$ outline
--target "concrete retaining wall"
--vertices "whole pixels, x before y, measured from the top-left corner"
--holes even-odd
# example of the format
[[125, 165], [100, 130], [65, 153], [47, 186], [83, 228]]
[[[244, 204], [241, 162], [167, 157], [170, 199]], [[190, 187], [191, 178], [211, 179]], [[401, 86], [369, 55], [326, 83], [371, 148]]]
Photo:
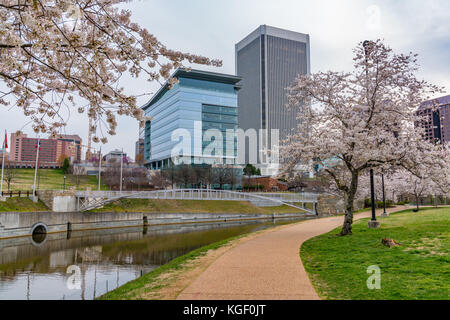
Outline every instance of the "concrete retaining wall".
[[6, 238], [32, 235], [34, 228], [38, 225], [44, 225], [48, 233], [95, 229], [125, 227], [143, 226], [146, 220], [148, 225], [152, 225], [199, 223], [224, 222], [237, 221], [260, 220], [308, 218], [313, 218], [316, 216], [307, 216], [304, 214], [278, 214], [274, 216], [261, 214], [219, 214], [197, 213], [100, 213], [74, 212], [65, 213], [45, 212], [37, 212], [25, 213], [11, 212], [9, 213], [0, 213], [0, 238]]
[[44, 190], [40, 191], [37, 191], [37, 195], [40, 200], [51, 210], [55, 212], [69, 212], [76, 211], [76, 196], [74, 190]]

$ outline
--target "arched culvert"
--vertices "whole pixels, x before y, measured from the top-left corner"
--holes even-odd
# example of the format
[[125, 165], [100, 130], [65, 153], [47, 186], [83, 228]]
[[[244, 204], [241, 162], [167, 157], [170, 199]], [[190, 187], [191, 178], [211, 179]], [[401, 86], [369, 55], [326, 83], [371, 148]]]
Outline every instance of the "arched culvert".
[[47, 226], [45, 224], [41, 223], [38, 223], [33, 226], [31, 231], [32, 239], [33, 243], [37, 245], [41, 244], [45, 241], [48, 230]]

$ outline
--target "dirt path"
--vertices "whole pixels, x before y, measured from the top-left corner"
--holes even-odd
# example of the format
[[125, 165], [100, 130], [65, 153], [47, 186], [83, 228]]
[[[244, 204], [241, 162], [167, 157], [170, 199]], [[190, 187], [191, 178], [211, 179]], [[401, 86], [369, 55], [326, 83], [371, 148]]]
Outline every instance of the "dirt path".
[[[199, 275], [188, 284], [184, 281], [185, 289], [178, 295], [177, 299], [184, 300], [191, 300], [196, 299], [207, 300], [211, 299], [218, 300], [230, 299], [235, 300], [281, 300], [319, 299], [302, 264], [299, 254], [299, 249], [304, 241], [316, 236], [330, 231], [343, 224], [343, 216], [311, 220], [282, 227], [251, 237], [242, 239], [237, 245], [230, 247], [219, 255], [215, 255], [216, 259], [208, 264]], [[370, 211], [356, 215], [355, 220], [370, 217]], [[402, 206], [386, 210], [390, 213], [408, 208]], [[382, 210], [377, 210], [377, 215], [381, 214]]]

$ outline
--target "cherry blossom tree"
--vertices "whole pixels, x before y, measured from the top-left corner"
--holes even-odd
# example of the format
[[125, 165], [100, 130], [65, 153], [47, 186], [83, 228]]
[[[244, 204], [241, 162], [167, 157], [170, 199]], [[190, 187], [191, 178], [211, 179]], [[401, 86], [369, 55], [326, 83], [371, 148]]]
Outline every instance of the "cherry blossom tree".
[[421, 102], [443, 90], [427, 82], [416, 78], [415, 74], [418, 68], [415, 54], [397, 54], [380, 40], [365, 45], [361, 42], [354, 50], [354, 68], [352, 72], [321, 72], [307, 76], [299, 76], [291, 87], [287, 89], [290, 108], [298, 108], [298, 115], [301, 121], [295, 133], [291, 135], [282, 153], [290, 168], [301, 163], [317, 168], [332, 181], [331, 188], [342, 193], [345, 199], [345, 216], [341, 235], [352, 234], [354, 200], [357, 194], [360, 176], [371, 169], [377, 170], [400, 167], [410, 170], [422, 163], [435, 163], [442, 166], [444, 160], [435, 158], [444, 147], [432, 144], [422, 139], [422, 130], [413, 126], [417, 120], [416, 111]]
[[400, 170], [388, 177], [387, 182], [401, 194], [413, 195], [415, 199], [416, 203], [416, 209], [419, 210], [419, 202], [421, 197], [426, 196], [432, 196], [440, 193], [439, 187], [435, 184], [432, 178], [429, 173], [425, 172], [418, 176], [406, 170]]
[[[71, 112], [85, 113], [94, 121], [90, 129], [98, 134], [94, 134], [93, 141], [107, 143], [106, 134], [115, 135], [117, 125], [116, 114], [132, 116], [143, 123], [143, 112], [136, 104], [136, 97], [125, 93], [120, 81], [126, 73], [134, 77], [144, 76], [146, 80], [162, 82], [170, 77], [171, 70], [187, 62], [221, 67], [221, 61], [168, 49], [151, 33], [131, 20], [131, 12], [120, 7], [130, 0], [0, 0], [0, 105], [12, 105], [22, 109], [23, 113], [30, 118], [35, 132], [50, 132], [54, 137], [67, 123], [67, 119]], [[169, 86], [175, 84], [177, 79], [169, 79]]]

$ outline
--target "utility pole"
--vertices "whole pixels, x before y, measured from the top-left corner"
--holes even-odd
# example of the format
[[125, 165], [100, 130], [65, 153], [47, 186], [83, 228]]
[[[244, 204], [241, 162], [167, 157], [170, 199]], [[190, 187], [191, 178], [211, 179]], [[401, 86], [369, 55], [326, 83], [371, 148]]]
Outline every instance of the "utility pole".
[[120, 176], [120, 193], [122, 193], [122, 177], [123, 173], [122, 175], [123, 167], [123, 149], [122, 147], [121, 160]]
[[98, 180], [98, 191], [100, 191], [101, 185], [101, 147], [100, 145], [99, 155], [99, 159]]
[[[370, 177], [371, 199], [371, 205], [372, 217], [368, 224], [369, 229], [370, 228], [378, 228], [380, 227], [380, 223], [376, 220], [375, 205], [375, 201], [374, 180], [374, 175], [372, 167], [370, 170]], [[369, 76], [368, 63], [369, 50], [372, 42], [367, 40], [363, 42], [363, 43], [366, 65], [366, 71], [367, 85], [368, 87], [368, 80]], [[367, 88], [367, 95], [369, 89]]]
[[0, 201], [6, 201], [6, 197], [3, 197], [3, 182], [4, 170], [5, 156], [7, 145], [7, 134], [5, 129], [5, 139], [3, 143], [2, 156], [2, 163], [1, 176], [0, 197]]
[[33, 193], [33, 202], [37, 202], [36, 187], [36, 180], [38, 167], [38, 163], [40, 147], [40, 139], [38, 136], [38, 141], [36, 147], [37, 151], [36, 152], [35, 172], [34, 178]]

